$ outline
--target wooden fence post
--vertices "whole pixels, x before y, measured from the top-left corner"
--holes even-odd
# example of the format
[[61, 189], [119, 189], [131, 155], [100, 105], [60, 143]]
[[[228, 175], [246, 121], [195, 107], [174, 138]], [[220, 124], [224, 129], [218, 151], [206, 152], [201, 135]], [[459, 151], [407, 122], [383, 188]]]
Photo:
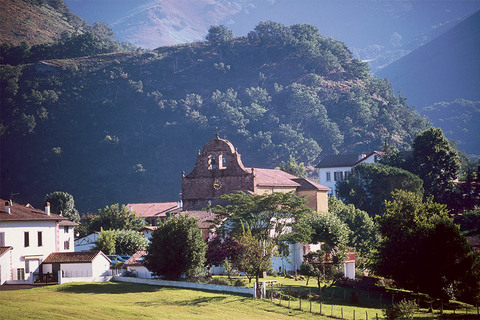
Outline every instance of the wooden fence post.
[[302, 310], [302, 300], [300, 297], [300, 302], [299, 309]]
[[341, 309], [341, 319], [343, 319], [343, 306]]
[[376, 313], [376, 320], [378, 320], [378, 313]]
[[290, 307], [290, 303], [291, 299], [289, 295], [288, 306], [289, 309]]
[[282, 300], [282, 296], [280, 293], [279, 301], [279, 305], [281, 305]]
[[368, 320], [368, 311], [364, 311], [366, 312], [366, 320]]
[[331, 316], [333, 316], [333, 303], [331, 306]]
[[310, 299], [310, 312], [312, 312], [312, 302]]
[[320, 315], [322, 315], [322, 302], [320, 302]]
[[353, 311], [353, 320], [355, 320], [355, 308]]

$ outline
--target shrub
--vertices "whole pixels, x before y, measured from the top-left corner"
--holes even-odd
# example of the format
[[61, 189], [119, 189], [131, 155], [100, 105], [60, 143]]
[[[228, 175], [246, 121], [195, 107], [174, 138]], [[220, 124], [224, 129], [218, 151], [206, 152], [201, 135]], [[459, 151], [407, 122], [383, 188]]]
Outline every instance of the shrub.
[[246, 283], [245, 281], [241, 279], [237, 279], [234, 284], [234, 286], [239, 287], [244, 287]]
[[209, 282], [209, 284], [222, 285], [229, 285], [229, 283], [227, 279], [221, 278], [212, 278]]
[[388, 307], [383, 310], [384, 315], [387, 319], [392, 320], [399, 318], [409, 319], [413, 319], [414, 314], [417, 308], [416, 303], [412, 300], [413, 301], [402, 300], [402, 301], [396, 304], [394, 304]]

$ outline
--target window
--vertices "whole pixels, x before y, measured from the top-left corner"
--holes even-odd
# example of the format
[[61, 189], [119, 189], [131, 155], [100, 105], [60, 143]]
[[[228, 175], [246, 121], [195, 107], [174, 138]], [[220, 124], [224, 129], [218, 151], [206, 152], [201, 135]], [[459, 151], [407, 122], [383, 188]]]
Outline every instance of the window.
[[5, 247], [5, 232], [0, 232], [0, 247]]
[[224, 153], [221, 153], [218, 158], [219, 160], [219, 169], [225, 169], [227, 168], [226, 157]]
[[326, 172], [326, 181], [331, 181], [331, 172]]
[[207, 168], [210, 170], [215, 170], [217, 167], [215, 154], [211, 154], [209, 157], [208, 162], [209, 167]]
[[69, 250], [69, 241], [64, 241], [64, 250]]
[[334, 181], [344, 180], [343, 179], [343, 172], [341, 171], [337, 171], [339, 172], [334, 172]]
[[68, 233], [69, 231], [69, 227], [68, 226], [64, 226], [64, 233]]
[[29, 232], [24, 232], [24, 247], [29, 247]]
[[23, 268], [18, 268], [17, 271], [17, 280], [25, 280], [25, 269]]
[[39, 247], [43, 246], [43, 242], [42, 231], [38, 231], [37, 235], [37, 239], [38, 245]]
[[349, 174], [350, 172], [349, 171], [345, 171], [344, 174], [344, 179], [348, 179]]

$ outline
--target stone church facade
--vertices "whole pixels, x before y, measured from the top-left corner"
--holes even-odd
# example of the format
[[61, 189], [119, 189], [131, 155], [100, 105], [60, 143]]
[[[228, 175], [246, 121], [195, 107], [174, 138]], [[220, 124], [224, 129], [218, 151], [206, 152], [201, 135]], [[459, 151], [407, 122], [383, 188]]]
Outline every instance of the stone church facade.
[[277, 192], [292, 192], [307, 199], [307, 205], [315, 211], [328, 211], [328, 188], [306, 179], [300, 178], [280, 170], [257, 168], [248, 168], [243, 165], [240, 154], [230, 141], [220, 138], [217, 133], [216, 138], [210, 141], [204, 146], [203, 150], [198, 152], [195, 168], [188, 175], [182, 174], [182, 202], [183, 210], [200, 210], [210, 203], [217, 203], [220, 195], [241, 191], [251, 194], [261, 194]]

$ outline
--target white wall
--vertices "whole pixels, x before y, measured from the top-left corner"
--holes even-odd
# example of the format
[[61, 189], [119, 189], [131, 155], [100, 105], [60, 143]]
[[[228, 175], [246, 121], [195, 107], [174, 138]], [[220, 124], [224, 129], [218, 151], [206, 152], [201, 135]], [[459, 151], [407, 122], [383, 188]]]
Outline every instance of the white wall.
[[139, 278], [144, 278], [149, 279], [153, 277], [152, 272], [149, 271], [146, 267], [142, 266], [127, 266], [127, 270], [132, 272]]
[[92, 269], [93, 275], [94, 277], [98, 277], [105, 276], [109, 274], [110, 267], [110, 263], [105, 256], [103, 256], [100, 252], [100, 254], [96, 256], [92, 263]]
[[[320, 244], [306, 244], [297, 243], [293, 244], [289, 244], [289, 249], [290, 253], [288, 257], [272, 257], [273, 269], [277, 272], [283, 273], [285, 271], [288, 273], [294, 273], [295, 269], [299, 269], [303, 261], [304, 261], [303, 256], [311, 251], [315, 251], [320, 250]], [[281, 266], [281, 271], [279, 270]]]
[[[345, 172], [350, 172], [352, 168], [353, 167], [347, 166], [349, 167], [343, 167], [323, 168], [319, 168], [319, 184], [327, 187], [331, 189], [329, 192], [330, 195], [336, 195], [335, 190], [336, 192], [335, 186], [336, 182], [334, 178], [334, 172], [339, 172], [339, 171], [343, 172], [344, 179], [345, 177]], [[326, 173], [330, 171], [330, 180], [326, 180]]]
[[[5, 246], [13, 246], [12, 259], [13, 277], [16, 279], [17, 268], [21, 268], [26, 269], [25, 257], [42, 261], [51, 253], [56, 251], [57, 246], [56, 239], [56, 221], [2, 221], [0, 224], [0, 230], [5, 233]], [[29, 247], [24, 247], [24, 232], [29, 231]], [[42, 246], [38, 246], [38, 232], [42, 231]], [[29, 270], [35, 273], [39, 271], [37, 267], [35, 270]], [[7, 271], [2, 269], [2, 274]]]
[[4, 253], [0, 258], [0, 285], [3, 285], [5, 281], [9, 280], [11, 276], [11, 250], [8, 250], [10, 251]]
[[[74, 250], [74, 227], [72, 226], [59, 226], [58, 234], [59, 236], [59, 250], [57, 251], [64, 252], [73, 252]], [[64, 249], [64, 243], [65, 241], [69, 241], [69, 247], [68, 249]], [[65, 231], [64, 227], [68, 227], [68, 231], [66, 234]]]

